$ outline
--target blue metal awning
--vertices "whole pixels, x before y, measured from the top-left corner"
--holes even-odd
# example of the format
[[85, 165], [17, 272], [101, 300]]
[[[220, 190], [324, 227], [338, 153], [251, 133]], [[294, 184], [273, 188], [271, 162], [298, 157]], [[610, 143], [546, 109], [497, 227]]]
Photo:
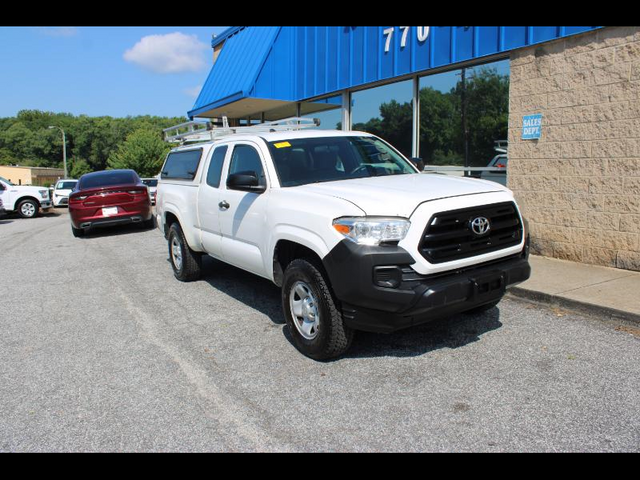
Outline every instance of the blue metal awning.
[[212, 41], [212, 47], [220, 52], [194, 106], [187, 115], [212, 117], [226, 115], [230, 118], [244, 118], [267, 112], [272, 119], [285, 117], [295, 113], [295, 103], [330, 95], [336, 95], [347, 89], [359, 89], [416, 75], [422, 75], [474, 61], [481, 62], [501, 57], [514, 50], [601, 28], [593, 26], [485, 26], [391, 27], [375, 26], [353, 27], [325, 26], [285, 26], [281, 27], [232, 27]]
[[257, 77], [279, 32], [281, 27], [236, 27], [223, 33], [223, 38], [212, 41], [214, 47], [218, 44], [224, 42], [222, 50], [214, 64], [204, 85], [192, 109], [188, 114], [191, 118], [245, 98], [249, 97], [254, 86]]

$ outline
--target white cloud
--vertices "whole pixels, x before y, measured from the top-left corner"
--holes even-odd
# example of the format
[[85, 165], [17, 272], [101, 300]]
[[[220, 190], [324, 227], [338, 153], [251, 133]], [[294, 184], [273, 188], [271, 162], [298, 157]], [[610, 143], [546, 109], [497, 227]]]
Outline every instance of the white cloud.
[[145, 36], [132, 47], [125, 52], [123, 56], [126, 61], [136, 64], [145, 69], [161, 74], [186, 72], [202, 70], [206, 65], [204, 52], [209, 48], [206, 44], [198, 40], [197, 35], [188, 35], [178, 32], [168, 34]]
[[184, 93], [189, 96], [195, 98], [197, 98], [199, 94], [202, 89], [202, 85], [198, 85], [198, 86], [187, 88], [183, 90]]
[[43, 34], [48, 36], [59, 37], [69, 37], [74, 36], [78, 34], [78, 29], [75, 27], [38, 27], [38, 31]]

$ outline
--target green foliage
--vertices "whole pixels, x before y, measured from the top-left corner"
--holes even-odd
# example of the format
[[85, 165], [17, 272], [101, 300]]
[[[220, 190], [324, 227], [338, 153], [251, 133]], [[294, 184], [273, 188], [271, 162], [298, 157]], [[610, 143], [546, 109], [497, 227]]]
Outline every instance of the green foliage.
[[164, 159], [171, 147], [163, 141], [158, 132], [150, 128], [150, 126], [143, 126], [129, 135], [126, 139], [110, 156], [107, 162], [108, 168], [115, 169], [133, 169], [142, 177], [150, 177], [158, 174], [162, 165]]
[[62, 168], [62, 135], [58, 129], [48, 129], [49, 126], [59, 126], [65, 131], [67, 152], [70, 175], [76, 178], [82, 173], [106, 169], [108, 160], [131, 133], [140, 129], [153, 130], [159, 139], [163, 129], [185, 121], [181, 116], [172, 118], [149, 116], [126, 117], [126, 118], [76, 116], [66, 113], [55, 113], [36, 110], [22, 110], [14, 117], [0, 118], [0, 164], [14, 164]]
[[89, 173], [93, 171], [89, 164], [86, 160], [82, 159], [74, 159], [69, 162], [70, 164], [69, 174], [71, 178], [79, 179], [83, 175], [86, 173]]

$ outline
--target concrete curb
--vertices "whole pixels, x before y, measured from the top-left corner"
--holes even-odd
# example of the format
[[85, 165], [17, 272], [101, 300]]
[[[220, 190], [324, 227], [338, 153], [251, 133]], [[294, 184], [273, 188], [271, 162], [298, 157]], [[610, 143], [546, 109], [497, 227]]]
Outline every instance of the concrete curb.
[[635, 313], [604, 306], [567, 298], [559, 295], [550, 294], [520, 287], [512, 287], [507, 290], [507, 294], [528, 300], [538, 303], [543, 303], [548, 305], [552, 305], [590, 315], [608, 316], [614, 319], [640, 324], [640, 315]]

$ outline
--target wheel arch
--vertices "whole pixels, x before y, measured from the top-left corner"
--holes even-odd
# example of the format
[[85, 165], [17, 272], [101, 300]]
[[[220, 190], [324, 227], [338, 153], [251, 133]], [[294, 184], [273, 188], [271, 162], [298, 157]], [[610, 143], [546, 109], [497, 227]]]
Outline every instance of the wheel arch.
[[275, 229], [276, 236], [272, 250], [272, 265], [273, 281], [278, 287], [282, 286], [283, 275], [287, 265], [297, 258], [308, 258], [313, 259], [315, 264], [324, 269], [322, 259], [328, 254], [331, 249], [327, 244], [325, 240], [316, 233], [299, 227], [287, 225]]
[[28, 195], [18, 198], [14, 204], [14, 206], [26, 200], [30, 200], [34, 201], [39, 207], [41, 205], [40, 201], [35, 197], [33, 196]]
[[199, 239], [193, 232], [193, 228], [189, 228], [189, 223], [184, 220], [177, 209], [169, 208], [165, 204], [165, 208], [162, 214], [163, 216], [163, 232], [166, 240], [168, 238], [170, 226], [174, 223], [178, 223], [190, 248], [195, 251], [200, 252], [202, 251]]

